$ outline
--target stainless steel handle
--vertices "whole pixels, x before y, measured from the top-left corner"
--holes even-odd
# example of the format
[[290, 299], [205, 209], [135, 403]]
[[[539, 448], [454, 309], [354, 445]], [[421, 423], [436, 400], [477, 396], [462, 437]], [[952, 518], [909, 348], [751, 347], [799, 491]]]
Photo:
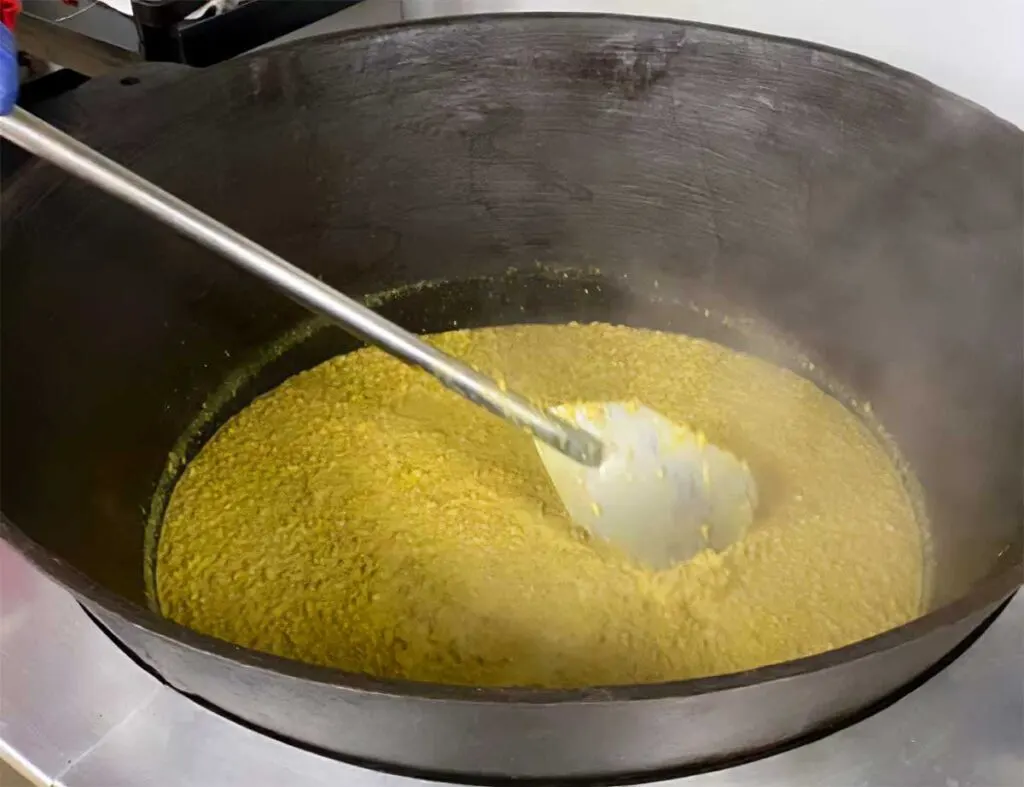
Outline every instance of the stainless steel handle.
[[448, 388], [520, 428], [573, 459], [589, 466], [600, 465], [603, 447], [596, 437], [541, 409], [515, 393], [501, 390], [492, 380], [394, 324], [358, 302], [342, 294], [273, 253], [24, 110], [16, 107], [9, 115], [0, 117], [0, 135], [30, 152], [135, 207], [267, 281], [300, 304], [335, 321], [347, 331], [410, 364], [421, 367]]

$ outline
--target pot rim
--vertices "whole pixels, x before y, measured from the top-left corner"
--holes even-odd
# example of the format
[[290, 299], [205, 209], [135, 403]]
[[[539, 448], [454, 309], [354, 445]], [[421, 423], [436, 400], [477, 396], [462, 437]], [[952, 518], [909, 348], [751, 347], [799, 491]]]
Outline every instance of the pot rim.
[[[621, 684], [569, 689], [451, 685], [404, 679], [387, 679], [325, 666], [314, 665], [241, 646], [184, 627], [106, 588], [35, 541], [0, 512], [0, 537], [38, 569], [76, 596], [86, 606], [93, 605], [150, 633], [212, 657], [306, 681], [389, 697], [494, 704], [546, 705], [591, 702], [630, 702], [679, 698], [739, 689], [817, 672], [893, 649], [1002, 601], [1018, 589], [1024, 580], [1024, 554], [1009, 566], [984, 578], [963, 596], [895, 628], [823, 653], [734, 673], [690, 679], [641, 684]], [[788, 37], [687, 20], [600, 12], [537, 11], [473, 14], [380, 24], [352, 30], [330, 32], [251, 52], [234, 60], [243, 61], [313, 44], [368, 37], [395, 29], [541, 18], [630, 20], [685, 27], [798, 46], [810, 50], [834, 54], [887, 75], [970, 106], [1019, 133], [1020, 129], [978, 104], [935, 85], [927, 79], [869, 57], [825, 45]], [[108, 632], [110, 637], [134, 654], [133, 649]]]
[[[4, 515], [0, 514], [0, 537], [47, 576], [71, 592], [87, 607], [91, 604], [153, 634], [203, 654], [306, 681], [385, 696], [480, 703], [545, 705], [591, 702], [624, 702], [680, 698], [744, 688], [826, 670], [901, 646], [1004, 600], [1022, 585], [1024, 561], [1019, 561], [977, 583], [968, 594], [895, 628], [844, 646], [806, 657], [723, 675], [641, 684], [618, 684], [576, 688], [484, 687], [435, 683], [405, 679], [382, 678], [332, 667], [314, 665], [241, 646], [193, 630], [107, 589], [26, 535]], [[133, 649], [110, 632], [105, 632], [135, 656]]]

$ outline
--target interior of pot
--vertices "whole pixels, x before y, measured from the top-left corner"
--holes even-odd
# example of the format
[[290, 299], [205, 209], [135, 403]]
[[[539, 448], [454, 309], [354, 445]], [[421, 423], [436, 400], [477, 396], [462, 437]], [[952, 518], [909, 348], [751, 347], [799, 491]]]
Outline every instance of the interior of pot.
[[[602, 320], [697, 333], [782, 360], [784, 346], [704, 317], [704, 309], [767, 326], [871, 406], [921, 481], [933, 535], [935, 606], [961, 596], [982, 579], [1020, 563], [1022, 513], [1022, 256], [1021, 133], [984, 112], [904, 74], [800, 45], [678, 24], [586, 18], [459, 21], [315, 42], [253, 56], [152, 88], [152, 96], [134, 96], [121, 125], [89, 126], [86, 100], [67, 117], [107, 153], [346, 292], [358, 295], [405, 288], [378, 303], [385, 315], [418, 332], [526, 321]], [[239, 271], [105, 197], [36, 166], [4, 191], [2, 321], [2, 513], [15, 526], [106, 588], [144, 604], [145, 526], [168, 456], [226, 380], [266, 359], [266, 351], [308, 319], [303, 311]], [[285, 375], [356, 345], [335, 329], [318, 332], [222, 398], [205, 430]], [[117, 84], [91, 87], [109, 113]]]
[[[664, 331], [705, 338], [768, 361], [811, 380], [851, 409], [867, 426], [900, 471], [922, 528], [928, 533], [930, 528], [916, 477], [885, 428], [874, 415], [870, 401], [833, 376], [826, 365], [811, 360], [798, 343], [749, 313], [744, 314], [712, 292], [691, 285], [683, 292], [669, 282], [624, 274], [536, 265], [524, 270], [511, 268], [502, 275], [415, 283], [372, 294], [365, 299], [375, 310], [397, 323], [428, 334], [493, 326], [527, 324], [605, 323]], [[229, 419], [294, 375], [364, 345], [324, 318], [314, 316], [253, 354], [211, 393], [194, 422], [184, 431], [172, 452], [149, 509], [145, 549], [147, 595], [151, 607], [159, 609], [156, 576], [157, 549], [168, 499], [186, 466]], [[925, 585], [922, 589], [922, 611], [931, 606], [931, 540], [925, 537]]]

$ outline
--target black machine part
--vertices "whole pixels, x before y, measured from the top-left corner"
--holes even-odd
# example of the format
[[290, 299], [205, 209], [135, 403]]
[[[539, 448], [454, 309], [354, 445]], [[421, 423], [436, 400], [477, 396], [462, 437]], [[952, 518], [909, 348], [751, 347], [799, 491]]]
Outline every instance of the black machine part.
[[207, 15], [200, 19], [191, 20], [186, 18], [205, 4], [205, 0], [132, 0], [133, 19], [138, 33], [140, 50], [146, 60], [178, 62], [196, 66], [207, 66], [236, 56], [356, 4], [358, 0], [248, 0], [220, 13]]
[[[598, 16], [516, 15], [390, 27], [299, 42], [184, 75], [93, 80], [48, 116], [99, 149], [348, 293], [367, 294], [423, 280], [450, 282], [387, 303], [386, 316], [419, 331], [507, 322], [597, 319], [694, 331], [687, 304], [696, 302], [772, 325], [874, 407], [920, 478], [931, 520], [935, 566], [930, 612], [900, 628], [826, 654], [738, 674], [676, 683], [560, 691], [461, 688], [382, 680], [299, 664], [198, 635], [147, 611], [142, 571], [146, 512], [172, 446], [227, 376], [306, 318], [301, 309], [207, 252], [45, 165], [29, 164], [3, 189], [3, 286], [0, 290], [2, 535], [77, 596], [119, 641], [172, 685], [264, 730], [319, 750], [389, 767], [460, 778], [623, 778], [750, 755], [849, 717], [923, 673], [963, 639], [1021, 583], [1024, 336], [1022, 249], [1024, 134], [979, 108], [905, 73], [852, 56], [799, 43], [684, 23]], [[232, 407], [296, 370], [353, 345], [339, 333], [324, 331], [269, 366]], [[536, 264], [600, 270], [601, 299], [585, 297], [571, 278], [556, 288], [536, 277]], [[119, 124], [100, 123], [92, 106], [119, 110]]]
[[18, 42], [20, 48], [43, 60], [52, 61], [85, 75], [94, 76], [128, 66], [140, 59], [205, 66], [225, 60], [273, 41], [357, 4], [361, 0], [247, 0], [215, 14], [211, 8], [200, 18], [186, 18], [206, 5], [205, 0], [132, 0], [132, 12], [130, 16], [94, 0], [72, 7], [55, 0], [23, 0], [23, 11], [18, 23]]

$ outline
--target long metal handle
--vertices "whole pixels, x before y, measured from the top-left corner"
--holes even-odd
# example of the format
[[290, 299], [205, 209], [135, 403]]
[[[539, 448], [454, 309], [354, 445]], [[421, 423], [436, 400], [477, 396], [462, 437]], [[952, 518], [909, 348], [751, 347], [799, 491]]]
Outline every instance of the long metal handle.
[[394, 324], [358, 302], [342, 294], [287, 261], [24, 110], [16, 107], [11, 114], [0, 117], [0, 136], [147, 213], [186, 236], [216, 252], [272, 284], [300, 304], [335, 321], [347, 331], [410, 364], [421, 367], [448, 388], [520, 428], [573, 459], [589, 466], [600, 465], [603, 445], [593, 435], [537, 407], [518, 394], [501, 390], [492, 380]]

